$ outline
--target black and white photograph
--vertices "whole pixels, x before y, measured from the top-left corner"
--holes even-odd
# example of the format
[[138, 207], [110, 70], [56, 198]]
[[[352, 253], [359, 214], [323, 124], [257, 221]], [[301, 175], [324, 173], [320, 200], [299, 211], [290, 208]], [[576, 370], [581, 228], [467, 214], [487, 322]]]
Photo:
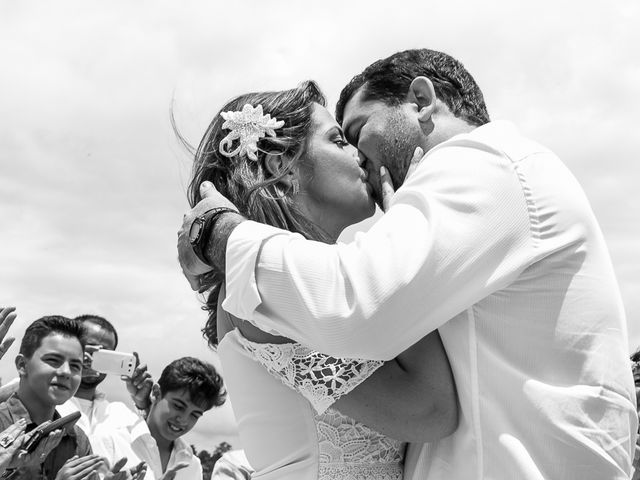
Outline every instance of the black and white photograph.
[[640, 55], [640, 4], [635, 0], [608, 2], [416, 1], [123, 1], [0, 1], [0, 477], [18, 480], [640, 480], [639, 406], [640, 398]]

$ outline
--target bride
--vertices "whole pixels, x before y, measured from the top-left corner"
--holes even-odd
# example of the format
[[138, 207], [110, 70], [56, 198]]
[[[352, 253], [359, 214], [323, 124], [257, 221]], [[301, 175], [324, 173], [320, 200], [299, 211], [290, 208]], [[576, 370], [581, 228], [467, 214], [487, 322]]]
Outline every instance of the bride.
[[[407, 442], [426, 443], [448, 436], [457, 426], [457, 398], [449, 363], [437, 332], [432, 333], [389, 362], [331, 357], [273, 333], [261, 331], [250, 323], [229, 315], [220, 307], [224, 299], [224, 277], [213, 270], [197, 279], [202, 291], [208, 290], [207, 308], [210, 313], [203, 332], [211, 346], [217, 346], [242, 443], [256, 479], [301, 480], [331, 479], [376, 480], [401, 480]], [[374, 214], [375, 206], [365, 170], [361, 166], [355, 149], [346, 142], [341, 128], [325, 108], [326, 100], [315, 83], [308, 80], [292, 90], [244, 94], [228, 102], [212, 120], [195, 154], [189, 198], [192, 207], [201, 200], [200, 186], [208, 181], [237, 206], [244, 217], [295, 232], [312, 239], [334, 244], [344, 228]], [[188, 246], [206, 263], [206, 253], [198, 248], [219, 211], [204, 212], [192, 225]]]

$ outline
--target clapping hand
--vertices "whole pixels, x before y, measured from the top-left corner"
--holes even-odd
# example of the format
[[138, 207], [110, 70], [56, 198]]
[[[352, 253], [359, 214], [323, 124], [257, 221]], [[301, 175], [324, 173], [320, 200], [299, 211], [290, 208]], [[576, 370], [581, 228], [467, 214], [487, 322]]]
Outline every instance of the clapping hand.
[[137, 352], [133, 352], [136, 359], [136, 367], [131, 377], [125, 376], [121, 377], [124, 382], [129, 393], [137, 408], [141, 410], [145, 410], [149, 408], [150, 402], [150, 395], [153, 384], [153, 379], [146, 364], [140, 364], [139, 356]]
[[[16, 468], [22, 466], [33, 464], [38, 465], [42, 463], [47, 457], [59, 444], [64, 434], [60, 428], [51, 432], [45, 437], [39, 441], [35, 449], [29, 453], [23, 450], [19, 450], [12, 463], [10, 468]], [[25, 445], [36, 432], [34, 431], [24, 435], [21, 445]], [[50, 422], [45, 422], [43, 425]]]
[[104, 480], [142, 480], [146, 474], [146, 463], [142, 462], [128, 470], [122, 470], [127, 461], [127, 457], [123, 457], [109, 470], [104, 475]]
[[98, 471], [106, 466], [105, 459], [97, 455], [90, 455], [79, 457], [77, 455], [67, 460], [57, 474], [55, 480], [98, 480]]
[[1, 359], [15, 340], [15, 338], [11, 337], [5, 338], [8, 331], [17, 316], [15, 312], [15, 307], [0, 307], [0, 359]]

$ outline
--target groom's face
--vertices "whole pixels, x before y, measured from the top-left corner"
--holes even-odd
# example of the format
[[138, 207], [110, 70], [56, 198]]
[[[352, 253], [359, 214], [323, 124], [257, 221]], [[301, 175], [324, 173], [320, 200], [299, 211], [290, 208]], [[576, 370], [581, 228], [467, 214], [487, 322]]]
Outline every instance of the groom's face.
[[417, 111], [411, 103], [405, 103], [398, 106], [390, 106], [379, 100], [365, 100], [362, 87], [351, 98], [345, 106], [342, 125], [347, 141], [358, 148], [359, 154], [364, 163], [363, 167], [368, 171], [369, 181], [374, 190], [374, 196], [377, 203], [381, 204], [380, 166], [385, 166], [389, 171], [395, 188], [399, 187], [404, 179], [414, 151], [417, 146], [423, 146], [424, 137], [417, 119]]

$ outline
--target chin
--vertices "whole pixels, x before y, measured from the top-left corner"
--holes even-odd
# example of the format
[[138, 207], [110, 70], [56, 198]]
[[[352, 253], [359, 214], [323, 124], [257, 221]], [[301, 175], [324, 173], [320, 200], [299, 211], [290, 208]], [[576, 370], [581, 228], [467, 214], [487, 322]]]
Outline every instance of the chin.
[[48, 396], [48, 402], [51, 404], [56, 405], [60, 405], [64, 403], [70, 399], [73, 395], [71, 391], [70, 390], [67, 394], [67, 392], [61, 393], [63, 392], [57, 393], [50, 393]]

